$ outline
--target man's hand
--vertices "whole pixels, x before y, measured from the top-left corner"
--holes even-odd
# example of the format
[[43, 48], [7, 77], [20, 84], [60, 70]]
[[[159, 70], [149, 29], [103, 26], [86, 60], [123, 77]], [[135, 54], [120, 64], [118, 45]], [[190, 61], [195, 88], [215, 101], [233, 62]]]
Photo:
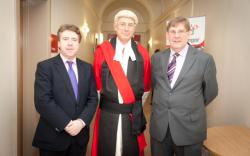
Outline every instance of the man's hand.
[[85, 123], [80, 119], [75, 120], [70, 121], [70, 123], [65, 127], [65, 131], [71, 135], [71, 136], [75, 136], [85, 127]]

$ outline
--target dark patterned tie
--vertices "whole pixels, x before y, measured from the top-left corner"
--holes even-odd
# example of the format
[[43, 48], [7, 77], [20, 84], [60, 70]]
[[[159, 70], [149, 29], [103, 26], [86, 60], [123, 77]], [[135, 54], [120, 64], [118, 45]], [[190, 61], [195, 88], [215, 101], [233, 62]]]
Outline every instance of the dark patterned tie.
[[65, 61], [67, 62], [69, 67], [68, 72], [71, 82], [74, 92], [76, 98], [77, 100], [78, 92], [78, 85], [75, 72], [74, 71], [72, 67], [73, 62], [71, 61]]
[[170, 82], [170, 84], [171, 84], [175, 70], [176, 66], [176, 58], [180, 55], [177, 53], [176, 52], [173, 56], [173, 57], [170, 63], [168, 64], [167, 75]]

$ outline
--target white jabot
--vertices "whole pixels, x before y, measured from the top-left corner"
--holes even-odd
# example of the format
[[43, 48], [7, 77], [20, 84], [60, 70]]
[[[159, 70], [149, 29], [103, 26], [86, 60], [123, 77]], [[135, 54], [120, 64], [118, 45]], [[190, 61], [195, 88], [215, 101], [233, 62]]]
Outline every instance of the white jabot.
[[[129, 42], [124, 45], [123, 45], [117, 38], [116, 43], [115, 55], [113, 59], [117, 61], [123, 62], [121, 61], [126, 60], [128, 60], [129, 56], [133, 62], [134, 60], [135, 62], [136, 58], [134, 52], [131, 46], [131, 40], [129, 40]], [[124, 48], [124, 53], [123, 51]]]
[[149, 95], [150, 91], [146, 91], [148, 92], [144, 92], [142, 98], [142, 105], [143, 107]]
[[[175, 70], [171, 84], [171, 87], [172, 89], [176, 81], [177, 80], [183, 65], [186, 57], [189, 46], [188, 44], [179, 52], [177, 53], [180, 54], [176, 59], [176, 66]], [[169, 57], [169, 62], [173, 59], [173, 55], [176, 53], [175, 51], [171, 49], [170, 58]]]

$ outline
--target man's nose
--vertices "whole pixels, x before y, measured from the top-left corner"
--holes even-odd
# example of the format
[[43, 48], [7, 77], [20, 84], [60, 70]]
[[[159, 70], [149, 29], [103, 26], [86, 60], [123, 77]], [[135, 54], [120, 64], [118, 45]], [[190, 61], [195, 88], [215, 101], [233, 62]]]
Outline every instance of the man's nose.
[[72, 40], [68, 40], [67, 44], [70, 45], [74, 44], [73, 43], [73, 41]]

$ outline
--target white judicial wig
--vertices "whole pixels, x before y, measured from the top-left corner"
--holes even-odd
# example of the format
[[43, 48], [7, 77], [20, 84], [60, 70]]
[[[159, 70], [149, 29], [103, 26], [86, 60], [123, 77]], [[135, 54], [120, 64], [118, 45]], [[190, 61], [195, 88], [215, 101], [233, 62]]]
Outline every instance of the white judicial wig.
[[135, 13], [129, 10], [122, 10], [120, 11], [116, 14], [114, 18], [114, 22], [116, 22], [120, 19], [119, 18], [125, 17], [126, 18], [132, 18], [130, 19], [134, 20], [134, 21], [137, 26], [138, 22], [138, 19]]

